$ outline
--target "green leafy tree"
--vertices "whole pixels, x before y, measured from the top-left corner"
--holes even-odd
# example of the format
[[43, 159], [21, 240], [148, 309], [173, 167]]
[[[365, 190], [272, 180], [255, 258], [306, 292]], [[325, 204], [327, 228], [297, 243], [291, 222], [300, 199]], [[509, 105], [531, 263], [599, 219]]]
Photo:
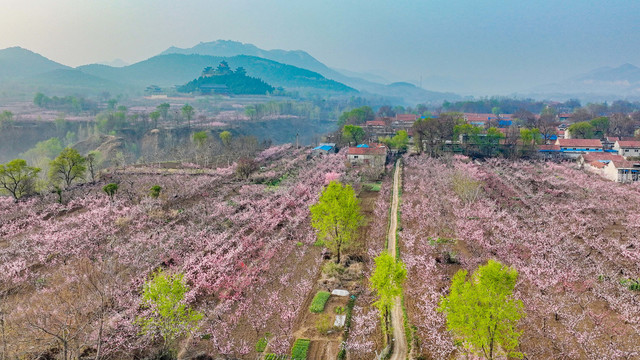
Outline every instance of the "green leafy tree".
[[356, 125], [363, 124], [367, 121], [374, 120], [375, 115], [371, 107], [367, 106], [362, 106], [342, 113], [339, 118], [338, 123], [339, 126], [343, 126], [347, 124], [351, 124]]
[[598, 117], [593, 119], [589, 122], [594, 128], [594, 135], [598, 137], [603, 137], [607, 134], [610, 127], [610, 120], [608, 117], [602, 116], [603, 117]]
[[343, 138], [350, 143], [353, 141], [357, 146], [365, 137], [365, 132], [363, 128], [359, 126], [353, 125], [346, 125], [343, 127], [342, 134]]
[[231, 142], [232, 136], [231, 132], [227, 131], [222, 131], [219, 135], [219, 137], [221, 140], [224, 146], [227, 147], [229, 146]]
[[50, 180], [55, 184], [64, 183], [68, 187], [76, 180], [84, 179], [86, 168], [85, 164], [87, 160], [79, 154], [74, 148], [66, 148], [50, 163], [49, 176]]
[[193, 140], [195, 144], [199, 147], [202, 147], [206, 142], [208, 138], [207, 132], [205, 131], [198, 131], [200, 132], [195, 132], [193, 135]]
[[154, 124], [154, 128], [157, 128], [158, 126], [158, 121], [161, 116], [161, 115], [160, 111], [156, 111], [158, 110], [151, 112], [149, 115]]
[[118, 184], [114, 183], [109, 183], [111, 184], [108, 184], [103, 187], [103, 191], [109, 196], [111, 201], [113, 202], [115, 194], [117, 193], [119, 187]]
[[150, 188], [150, 190], [149, 194], [152, 198], [156, 199], [159, 197], [162, 190], [162, 187], [158, 185], [155, 185]]
[[142, 328], [142, 334], [158, 334], [164, 339], [163, 348], [175, 354], [176, 340], [182, 336], [197, 330], [199, 321], [203, 318], [203, 314], [192, 309], [184, 302], [185, 295], [189, 289], [182, 273], [170, 275], [158, 270], [152, 278], [144, 284], [142, 299], [143, 306], [150, 310], [150, 315], [138, 317], [136, 321]]
[[390, 325], [391, 327], [390, 315], [395, 299], [402, 294], [403, 285], [407, 275], [406, 269], [404, 265], [401, 261], [397, 261], [387, 251], [383, 251], [379, 256], [375, 258], [375, 268], [370, 280], [370, 286], [376, 292], [377, 300], [373, 303], [379, 310], [383, 326], [383, 330], [386, 334], [390, 334]]
[[588, 122], [584, 121], [582, 122], [578, 122], [571, 125], [568, 129], [570, 134], [572, 138], [589, 139], [593, 138], [595, 129], [593, 125]]
[[441, 298], [438, 311], [446, 313], [447, 321], [447, 328], [453, 335], [456, 340], [472, 353], [483, 356], [487, 359], [494, 359], [499, 356], [506, 355], [510, 357], [522, 358], [523, 354], [516, 351], [521, 333], [516, 328], [518, 322], [524, 313], [522, 301], [513, 298], [513, 291], [517, 280], [518, 274], [514, 268], [507, 267], [496, 261], [490, 259], [487, 264], [478, 268], [469, 281], [466, 280], [467, 276], [467, 270], [460, 270], [454, 275], [449, 295]]
[[358, 233], [358, 229], [363, 222], [363, 217], [360, 210], [360, 205], [353, 189], [350, 185], [343, 186], [340, 182], [332, 181], [325, 189], [321, 195], [317, 203], [311, 206], [310, 210], [312, 219], [312, 225], [317, 231], [318, 240], [324, 244], [327, 248], [337, 255], [337, 263], [340, 263], [341, 253], [344, 249], [349, 247]]
[[168, 103], [162, 103], [156, 107], [157, 110], [160, 114], [164, 122], [165, 121], [166, 122], [167, 121], [170, 108], [170, 104]]
[[0, 192], [9, 193], [16, 201], [22, 197], [31, 193], [34, 191], [34, 184], [40, 169], [36, 167], [32, 167], [28, 166], [26, 161], [22, 159], [15, 159], [5, 164], [0, 164]]
[[188, 123], [188, 127], [190, 128], [190, 122], [195, 112], [193, 107], [191, 105], [187, 104], [185, 104], [181, 109], [182, 116], [187, 119]]
[[409, 140], [407, 131], [403, 130], [399, 130], [392, 138], [386, 137], [379, 140], [384, 143], [389, 147], [393, 149], [401, 150], [403, 151], [407, 149]]

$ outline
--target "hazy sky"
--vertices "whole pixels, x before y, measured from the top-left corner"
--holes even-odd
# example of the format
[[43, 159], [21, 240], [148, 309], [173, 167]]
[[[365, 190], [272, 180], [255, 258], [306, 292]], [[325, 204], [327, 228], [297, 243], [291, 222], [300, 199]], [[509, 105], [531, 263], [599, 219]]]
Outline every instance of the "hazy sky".
[[640, 0], [538, 0], [534, 1], [478, 0], [411, 0], [327, 0], [321, 1], [299, 0], [54, 0], [0, 0], [0, 48], [19, 46], [35, 51], [53, 60], [73, 66], [122, 58], [128, 62], [140, 61], [155, 55], [171, 46], [190, 47], [198, 43], [220, 39], [242, 41], [266, 49], [304, 50], [329, 66], [357, 71], [380, 70], [396, 75], [393, 80], [417, 81], [424, 77], [423, 87], [430, 88], [429, 78], [435, 76], [453, 79], [473, 89], [501, 93], [518, 90], [572, 76], [603, 66], [614, 66], [630, 63], [640, 66]]

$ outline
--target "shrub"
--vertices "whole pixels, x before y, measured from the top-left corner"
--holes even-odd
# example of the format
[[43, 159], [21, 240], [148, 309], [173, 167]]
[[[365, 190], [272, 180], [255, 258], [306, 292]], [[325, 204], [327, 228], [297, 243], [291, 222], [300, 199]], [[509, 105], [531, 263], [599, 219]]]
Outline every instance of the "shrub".
[[330, 293], [325, 291], [318, 291], [314, 297], [312, 301], [312, 303], [310, 307], [310, 311], [313, 313], [320, 313], [324, 311], [324, 308], [330, 296]]
[[153, 198], [158, 198], [162, 189], [162, 187], [158, 185], [155, 185], [150, 188], [150, 190], [149, 195]]
[[297, 339], [295, 342], [291, 351], [292, 360], [306, 360], [307, 358], [308, 349], [310, 345], [310, 340], [308, 339]]
[[118, 190], [118, 184], [114, 183], [109, 183], [111, 184], [108, 184], [103, 187], [103, 191], [109, 196], [111, 201], [113, 201], [113, 198], [116, 193]]
[[323, 273], [327, 275], [327, 276], [336, 277], [344, 273], [345, 270], [343, 266], [332, 261], [328, 261], [323, 267]]
[[345, 308], [340, 306], [339, 306], [335, 308], [335, 313], [339, 315], [344, 314], [345, 310]]

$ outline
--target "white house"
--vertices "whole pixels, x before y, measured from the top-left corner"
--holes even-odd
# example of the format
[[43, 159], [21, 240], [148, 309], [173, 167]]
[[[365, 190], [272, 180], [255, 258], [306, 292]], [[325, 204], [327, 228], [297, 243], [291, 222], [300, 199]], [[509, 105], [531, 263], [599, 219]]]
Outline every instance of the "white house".
[[638, 181], [640, 178], [640, 163], [630, 161], [626, 160], [612, 160], [604, 167], [603, 172], [604, 176], [610, 180], [625, 183]]
[[626, 160], [630, 157], [640, 157], [640, 141], [625, 141], [619, 140], [614, 143], [613, 149], [617, 151], [619, 155], [623, 156]]
[[355, 147], [349, 147], [347, 154], [348, 160], [351, 164], [362, 164], [374, 167], [384, 167], [386, 162], [387, 148], [385, 145], [373, 143], [374, 144], [362, 144]]

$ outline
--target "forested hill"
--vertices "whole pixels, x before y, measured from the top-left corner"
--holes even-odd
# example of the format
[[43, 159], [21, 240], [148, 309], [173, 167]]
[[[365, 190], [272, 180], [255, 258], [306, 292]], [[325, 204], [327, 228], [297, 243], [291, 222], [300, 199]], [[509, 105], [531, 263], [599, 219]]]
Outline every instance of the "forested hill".
[[247, 76], [259, 78], [274, 86], [289, 89], [306, 89], [313, 91], [349, 93], [356, 90], [336, 81], [330, 80], [315, 72], [257, 57], [251, 56], [216, 57], [212, 56], [193, 55], [170, 54], [156, 56], [129, 66], [118, 68], [102, 65], [88, 65], [77, 68], [84, 72], [95, 76], [125, 83], [130, 83], [139, 86], [147, 86], [152, 83], [161, 86], [172, 86], [178, 84], [184, 84], [198, 76], [203, 68], [226, 61], [231, 68], [245, 68]]
[[215, 71], [211, 67], [205, 68], [203, 75], [178, 88], [178, 92], [189, 93], [199, 92], [205, 94], [210, 92], [211, 86], [221, 85], [225, 88], [223, 92], [240, 95], [242, 94], [263, 95], [269, 92], [273, 92], [275, 88], [258, 78], [247, 76], [244, 68], [239, 68], [235, 71], [229, 69], [227, 63], [223, 61]]

